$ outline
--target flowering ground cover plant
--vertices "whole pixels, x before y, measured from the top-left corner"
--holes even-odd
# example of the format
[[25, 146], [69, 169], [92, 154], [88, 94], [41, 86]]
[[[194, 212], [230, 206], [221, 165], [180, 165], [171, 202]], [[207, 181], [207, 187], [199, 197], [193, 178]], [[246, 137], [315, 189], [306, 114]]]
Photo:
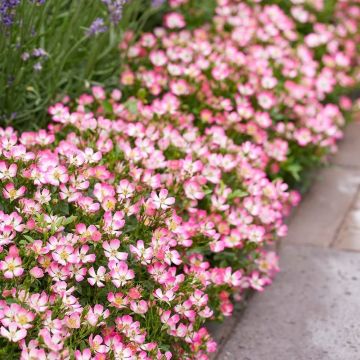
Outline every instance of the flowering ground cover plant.
[[[357, 2], [340, 2], [336, 10], [336, 26], [324, 22], [325, 29], [311, 24], [301, 33], [290, 9], [286, 12], [271, 2], [230, 1], [220, 0], [209, 7], [215, 11], [211, 21], [200, 25], [207, 16], [203, 14], [187, 29], [185, 16], [193, 7], [185, 0], [169, 1], [171, 11], [164, 16], [164, 26], [137, 38], [130, 31], [119, 47], [127, 52], [128, 66], [120, 75], [121, 89], [107, 91], [97, 85], [74, 101], [67, 97], [48, 109], [52, 121], [46, 129], [20, 133], [9, 127], [0, 129], [0, 358], [19, 359], [207, 359], [217, 346], [204, 325], [206, 321], [232, 315], [234, 301], [239, 301], [249, 289], [261, 292], [278, 270], [277, 255], [269, 249], [277, 238], [286, 235], [285, 217], [299, 200], [299, 194], [291, 189], [291, 177], [297, 180], [302, 171], [336, 149], [336, 141], [341, 138], [345, 112], [351, 107], [350, 99], [343, 97], [336, 103], [338, 89], [354, 86], [358, 75], [357, 28], [353, 25], [359, 14], [354, 9], [352, 17], [344, 17], [341, 9]], [[194, 6], [194, 17], [203, 8]]]
[[[341, 89], [354, 87], [357, 82], [358, 72], [358, 52], [356, 48], [359, 35], [356, 20], [342, 18], [338, 26], [315, 27], [319, 33], [310, 33], [303, 38], [296, 30], [296, 23], [276, 5], [250, 5], [243, 1], [221, 1], [221, 6], [216, 7], [212, 27], [207, 23], [202, 27], [189, 31], [185, 26], [184, 18], [181, 13], [171, 13], [165, 16], [165, 27], [143, 35], [135, 45], [131, 46], [128, 53], [130, 69], [122, 75], [121, 83], [130, 89], [126, 92], [130, 96], [139, 95], [136, 101], [150, 106], [157, 117], [173, 111], [176, 117], [178, 112], [192, 115], [198, 127], [204, 129], [213, 124], [220, 125], [235, 142], [240, 143], [247, 139], [262, 145], [272, 160], [269, 170], [271, 176], [280, 176], [290, 183], [300, 180], [301, 173], [320, 160], [325, 155], [336, 150], [336, 141], [342, 137], [341, 127], [345, 124], [344, 111], [351, 107], [349, 98], [341, 97], [341, 107], [329, 100], [337, 100], [334, 95], [341, 93]], [[185, 1], [178, 2], [174, 1], [172, 5], [176, 8], [180, 5], [183, 13], [189, 12]], [[172, 108], [168, 112], [165, 105], [170, 101]], [[358, 18], [360, 12], [353, 12]], [[323, 48], [326, 43], [330, 44], [327, 48]]]
[[[49, 109], [56, 124], [50, 125], [49, 130], [18, 135], [10, 128], [1, 131], [2, 220], [1, 235], [2, 250], [0, 268], [2, 273], [1, 330], [4, 354], [21, 347], [21, 356], [25, 359], [35, 355], [41, 358], [125, 358], [204, 358], [217, 347], [203, 326], [204, 319], [232, 313], [231, 295], [239, 299], [248, 286], [261, 291], [277, 270], [276, 254], [263, 250], [263, 244], [276, 233], [281, 236], [286, 232], [282, 220], [294, 200], [281, 180], [270, 182], [263, 170], [267, 160], [261, 148], [251, 144], [236, 145], [218, 128], [210, 129], [215, 133], [201, 136], [195, 127], [176, 128], [165, 123], [139, 122], [129, 109], [119, 101], [120, 93], [116, 90], [107, 101], [102, 88], [94, 88], [93, 94], [80, 97], [74, 113], [60, 103]], [[104, 107], [110, 106], [114, 111], [105, 118]]]

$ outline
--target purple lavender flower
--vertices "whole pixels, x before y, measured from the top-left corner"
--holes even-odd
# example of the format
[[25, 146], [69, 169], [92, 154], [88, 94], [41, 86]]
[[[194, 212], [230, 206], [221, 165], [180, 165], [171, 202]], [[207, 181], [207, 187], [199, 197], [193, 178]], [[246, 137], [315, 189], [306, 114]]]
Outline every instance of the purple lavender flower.
[[89, 36], [94, 36], [100, 33], [102, 33], [106, 31], [107, 30], [107, 26], [105, 24], [103, 19], [101, 18], [96, 18], [87, 30], [86, 33]]
[[42, 64], [40, 62], [36, 62], [38, 63], [35, 63], [33, 67], [35, 71], [41, 71], [42, 69]]
[[47, 56], [47, 52], [44, 49], [40, 48], [36, 48], [32, 51], [32, 55], [35, 57], [45, 57]]
[[[0, 25], [5, 25], [3, 26], [9, 27], [13, 24], [17, 6], [20, 4], [21, 0], [0, 0]], [[33, 3], [40, 5], [44, 4], [46, 0], [29, 0]]]
[[122, 17], [123, 11], [123, 7], [127, 1], [128, 0], [102, 0], [102, 1], [107, 7], [111, 23], [115, 24], [115, 25], [119, 23]]
[[26, 61], [30, 58], [30, 54], [28, 52], [24, 52], [21, 56], [22, 60], [25, 61]]
[[152, 7], [156, 8], [162, 6], [165, 2], [165, 0], [152, 0]]
[[20, 0], [1, 0], [0, 3], [0, 24], [2, 24], [7, 27], [9, 27], [13, 24], [16, 7], [20, 4]]

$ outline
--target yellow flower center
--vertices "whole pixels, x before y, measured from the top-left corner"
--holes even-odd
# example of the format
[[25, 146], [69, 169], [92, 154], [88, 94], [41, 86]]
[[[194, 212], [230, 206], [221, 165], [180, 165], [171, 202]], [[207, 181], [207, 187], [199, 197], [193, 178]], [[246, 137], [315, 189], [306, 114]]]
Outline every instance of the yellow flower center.
[[26, 316], [27, 315], [21, 314], [17, 316], [17, 322], [21, 324], [22, 325], [23, 325], [27, 324], [28, 320]]
[[13, 189], [9, 191], [9, 195], [11, 198], [15, 198], [17, 195], [17, 190], [15, 189]]
[[66, 260], [68, 256], [68, 253], [64, 251], [63, 250], [60, 254], [61, 259]]

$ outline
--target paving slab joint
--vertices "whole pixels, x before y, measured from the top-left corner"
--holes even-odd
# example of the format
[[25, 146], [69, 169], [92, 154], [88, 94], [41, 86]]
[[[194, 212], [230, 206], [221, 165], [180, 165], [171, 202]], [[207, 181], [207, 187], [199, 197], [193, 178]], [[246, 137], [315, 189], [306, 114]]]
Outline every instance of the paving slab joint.
[[334, 248], [339, 243], [340, 239], [340, 235], [341, 231], [345, 225], [349, 214], [354, 207], [356, 203], [356, 201], [360, 193], [360, 186], [358, 186], [355, 194], [349, 206], [346, 211], [345, 211], [341, 221], [335, 232], [329, 245], [329, 248]]

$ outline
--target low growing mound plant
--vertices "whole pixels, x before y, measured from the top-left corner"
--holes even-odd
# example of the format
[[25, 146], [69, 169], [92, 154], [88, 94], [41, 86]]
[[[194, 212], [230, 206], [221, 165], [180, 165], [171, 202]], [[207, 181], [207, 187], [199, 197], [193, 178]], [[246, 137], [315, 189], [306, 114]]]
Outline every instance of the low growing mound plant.
[[[284, 234], [285, 230], [282, 220], [290, 205], [291, 198], [286, 185], [279, 180], [270, 181], [264, 172], [266, 157], [261, 148], [250, 144], [236, 145], [219, 129], [214, 128], [212, 134], [202, 136], [195, 127], [179, 129], [165, 123], [139, 122], [126, 107], [118, 101], [120, 94], [115, 90], [107, 101], [102, 88], [93, 88], [94, 94], [81, 96], [74, 113], [61, 103], [49, 108], [54, 120], [60, 124], [51, 124], [48, 131], [27, 132], [19, 136], [10, 128], [1, 131], [1, 177], [2, 181], [1, 244], [3, 248], [0, 269], [3, 276], [1, 310], [2, 353], [14, 352], [20, 343], [22, 356], [48, 356], [85, 358], [92, 350], [99, 360], [107, 354], [119, 358], [189, 358], [194, 354], [200, 358], [215, 349], [215, 345], [202, 325], [205, 319], [232, 314], [231, 294], [240, 299], [243, 291], [249, 287], [261, 291], [277, 270], [276, 254], [264, 252], [263, 245], [272, 239], [273, 233]], [[104, 118], [104, 106], [113, 108], [113, 113]], [[228, 145], [221, 146], [220, 139]]]
[[[275, 2], [220, 0], [206, 11], [185, 0], [170, 0], [168, 6], [171, 10], [164, 16], [164, 26], [138, 36], [130, 30], [120, 45], [128, 65], [120, 74], [119, 88], [111, 89], [96, 86], [76, 99], [66, 97], [49, 108], [51, 123], [42, 130], [18, 133], [11, 127], [0, 128], [0, 358], [52, 360], [157, 359], [207, 359], [217, 346], [205, 327], [205, 322], [231, 316], [235, 301], [241, 301], [248, 291], [262, 291], [279, 269], [277, 256], [271, 248], [277, 238], [287, 235], [284, 219], [301, 198], [293, 188], [309, 168], [336, 150], [351, 101], [341, 93], [356, 84], [359, 58], [356, 46], [360, 13], [353, 10], [350, 17], [343, 17], [344, 7], [357, 9], [356, 2], [340, 2], [334, 8], [334, 24], [317, 19], [315, 11], [304, 6], [310, 17], [307, 28], [298, 25], [302, 1], [297, 0], [295, 16], [291, 8], [283, 10]], [[191, 11], [193, 24], [187, 29], [187, 16]], [[215, 9], [211, 21], [204, 22], [210, 10]]]

